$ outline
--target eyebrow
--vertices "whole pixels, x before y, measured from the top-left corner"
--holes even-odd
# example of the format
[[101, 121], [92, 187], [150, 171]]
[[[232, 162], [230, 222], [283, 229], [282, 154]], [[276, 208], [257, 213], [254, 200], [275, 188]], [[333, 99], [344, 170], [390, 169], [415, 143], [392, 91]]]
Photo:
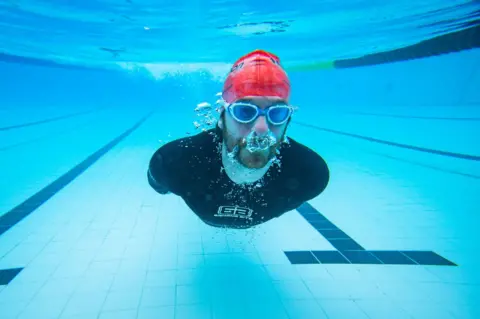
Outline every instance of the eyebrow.
[[253, 103], [252, 99], [248, 99], [242, 98], [243, 99], [239, 99], [235, 102], [242, 102], [249, 103]]
[[[283, 100], [279, 100], [277, 101], [273, 101], [270, 103], [268, 103], [267, 107], [270, 106], [278, 105], [279, 104], [283, 104], [287, 103], [287, 102]], [[237, 100], [237, 102], [241, 102], [254, 104], [256, 105], [255, 101], [252, 99], [248, 99], [245, 98]]]

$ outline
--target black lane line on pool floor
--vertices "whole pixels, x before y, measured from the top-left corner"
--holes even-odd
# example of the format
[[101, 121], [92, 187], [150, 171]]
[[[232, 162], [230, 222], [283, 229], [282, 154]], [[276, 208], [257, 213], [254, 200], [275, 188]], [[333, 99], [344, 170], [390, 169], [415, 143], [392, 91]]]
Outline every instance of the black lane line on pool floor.
[[21, 124], [17, 124], [9, 126], [1, 127], [0, 126], [0, 131], [5, 131], [22, 128], [39, 125], [41, 124], [45, 124], [62, 120], [72, 118], [79, 116], [84, 115], [98, 111], [97, 109], [93, 109], [93, 110], [84, 111], [65, 115], [49, 118], [41, 120], [34, 121]]
[[154, 113], [150, 112], [130, 128], [119, 136], [88, 157], [63, 175], [9, 211], [1, 216], [0, 217], [0, 236], [14, 226], [24, 218], [29, 215], [71, 182], [92, 165], [116, 145], [124, 139], [140, 126], [146, 120]]
[[312, 206], [308, 203], [305, 203], [296, 209], [306, 220], [315, 229], [337, 250], [319, 251], [315, 250], [297, 251], [285, 251], [284, 253], [292, 264], [374, 264], [397, 265], [425, 265], [448, 266], [457, 266], [456, 264], [439, 255], [432, 251], [407, 251], [387, 250], [383, 251], [371, 250], [367, 250], [349, 236], [330, 221]]
[[346, 136], [371, 142], [412, 150], [449, 157], [475, 161], [480, 161], [480, 156], [474, 155], [451, 152], [432, 149], [411, 145], [398, 143], [374, 138], [351, 133], [344, 132], [336, 130], [321, 127], [305, 123], [294, 121], [295, 124], [306, 127], [312, 128], [318, 130], [336, 134]]
[[0, 269], [0, 285], [7, 285], [24, 269], [22, 268], [14, 268], [10, 269]]

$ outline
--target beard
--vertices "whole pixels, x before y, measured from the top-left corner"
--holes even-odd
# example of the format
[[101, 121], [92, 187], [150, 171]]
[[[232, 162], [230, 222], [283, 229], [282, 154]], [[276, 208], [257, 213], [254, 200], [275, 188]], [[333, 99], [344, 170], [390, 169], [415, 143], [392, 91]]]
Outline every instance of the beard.
[[277, 140], [271, 133], [264, 137], [259, 137], [253, 132], [246, 137], [242, 138], [236, 138], [233, 136], [224, 128], [222, 134], [224, 143], [227, 148], [228, 157], [235, 162], [248, 169], [254, 170], [263, 168], [271, 162], [275, 160], [277, 152], [281, 144], [283, 139]]

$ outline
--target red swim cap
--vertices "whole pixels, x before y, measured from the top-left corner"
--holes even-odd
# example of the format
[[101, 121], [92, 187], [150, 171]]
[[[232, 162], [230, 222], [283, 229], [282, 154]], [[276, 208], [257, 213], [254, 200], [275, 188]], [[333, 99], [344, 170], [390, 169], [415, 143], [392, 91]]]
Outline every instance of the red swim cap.
[[280, 65], [280, 60], [276, 55], [262, 50], [255, 50], [243, 56], [236, 61], [226, 79], [224, 84], [222, 97], [227, 103], [231, 103], [246, 96], [273, 96], [288, 100], [290, 93], [290, 83], [287, 74]]

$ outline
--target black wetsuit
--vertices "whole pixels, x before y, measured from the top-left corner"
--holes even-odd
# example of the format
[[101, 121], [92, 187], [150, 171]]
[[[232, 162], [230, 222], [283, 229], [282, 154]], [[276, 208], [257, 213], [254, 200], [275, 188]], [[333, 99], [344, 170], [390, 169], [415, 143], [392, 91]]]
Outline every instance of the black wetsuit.
[[325, 161], [316, 153], [289, 137], [290, 144], [283, 144], [279, 154], [280, 166], [273, 164], [262, 179], [255, 183], [244, 185], [238, 185], [229, 178], [224, 170], [221, 157], [221, 146], [222, 141], [220, 129], [217, 128], [188, 137], [169, 142], [158, 149], [151, 158], [148, 171], [148, 180], [153, 189], [162, 194], [170, 192], [182, 197], [186, 203], [201, 220], [210, 225], [219, 227], [246, 228], [268, 221], [294, 209], [323, 192], [329, 182], [329, 170]]

